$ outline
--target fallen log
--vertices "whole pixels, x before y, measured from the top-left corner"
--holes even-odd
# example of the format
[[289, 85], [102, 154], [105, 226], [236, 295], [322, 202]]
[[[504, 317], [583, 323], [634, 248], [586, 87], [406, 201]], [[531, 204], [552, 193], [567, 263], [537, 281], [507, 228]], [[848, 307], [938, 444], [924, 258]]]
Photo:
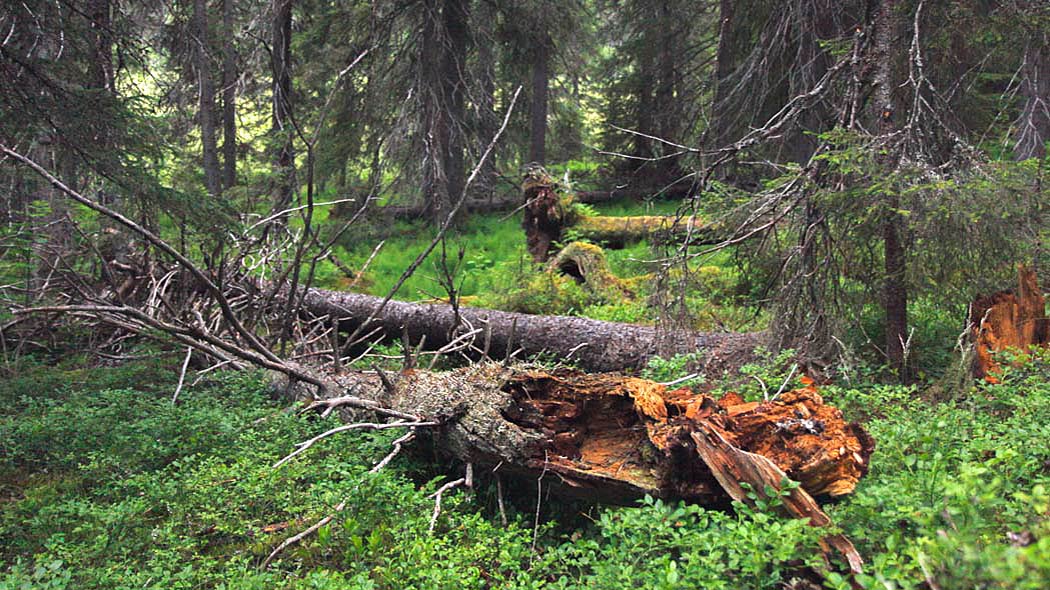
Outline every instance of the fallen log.
[[654, 241], [658, 243], [689, 238], [692, 244], [709, 244], [718, 242], [711, 227], [701, 222], [693, 222], [686, 218], [678, 218], [674, 216], [578, 216], [564, 229], [565, 233], [576, 239], [585, 240], [612, 248], [621, 248], [644, 239]]
[[1027, 353], [1033, 346], [1044, 346], [1050, 343], [1050, 320], [1046, 316], [1045, 303], [1035, 272], [1030, 268], [1019, 266], [1017, 290], [1006, 290], [976, 299], [971, 306], [970, 315], [971, 334], [975, 345], [974, 374], [977, 378], [986, 378], [1002, 370], [994, 357], [996, 353], [1011, 349]]
[[[488, 357], [502, 359], [517, 351], [524, 356], [546, 353], [590, 371], [616, 371], [642, 368], [657, 351], [657, 336], [655, 327], [595, 320], [578, 317], [533, 315], [461, 306], [457, 313], [448, 304], [414, 303], [391, 300], [368, 326], [360, 326], [382, 303], [382, 298], [361, 294], [311, 288], [303, 296], [303, 308], [313, 316], [327, 316], [338, 322], [341, 331], [365, 334], [377, 331], [393, 342], [399, 340], [406, 334], [414, 345], [423, 341], [427, 350], [435, 350], [450, 343], [457, 335], [470, 330], [479, 330], [476, 342], [488, 342]], [[662, 337], [659, 342], [678, 352], [702, 352], [703, 356], [696, 370], [714, 378], [755, 360], [754, 349], [765, 341], [762, 333], [718, 333], [682, 332], [670, 338]]]
[[[646, 495], [668, 499], [681, 499], [709, 506], [727, 506], [733, 496], [719, 482], [723, 469], [704, 457], [696, 436], [709, 440], [713, 437], [735, 448], [762, 455], [812, 496], [836, 497], [851, 493], [866, 470], [875, 443], [860, 425], [845, 422], [840, 411], [825, 404], [814, 387], [786, 392], [773, 401], [745, 403], [733, 394], [718, 400], [683, 389], [673, 389], [651, 381], [614, 374], [587, 374], [571, 370], [549, 371], [535, 368], [484, 363], [445, 373], [411, 370], [390, 377], [373, 373], [353, 373], [333, 377], [329, 392], [354, 391], [357, 396], [374, 399], [387, 408], [440, 426], [418, 430], [434, 448], [472, 466], [475, 474], [492, 472], [534, 480], [543, 473], [557, 494], [610, 503], [628, 503]], [[719, 461], [739, 464], [737, 469], [751, 469], [732, 455], [723, 453]], [[339, 402], [318, 402], [314, 406], [331, 408]], [[287, 394], [287, 381], [278, 385]]]
[[604, 251], [596, 245], [584, 242], [572, 242], [561, 249], [555, 257], [548, 263], [547, 272], [557, 272], [570, 277], [587, 292], [599, 300], [610, 302], [620, 302], [634, 299], [636, 294], [633, 289], [628, 286], [627, 282], [613, 274], [609, 268]]
[[716, 227], [693, 218], [670, 216], [644, 216], [622, 217], [584, 215], [574, 206], [575, 196], [570, 193], [559, 193], [556, 182], [540, 166], [528, 170], [523, 181], [522, 192], [524, 201], [522, 226], [526, 235], [527, 248], [535, 262], [546, 262], [552, 251], [554, 244], [567, 238], [575, 240], [583, 239], [617, 249], [645, 239], [657, 241], [687, 239], [696, 245], [721, 242], [720, 233]]

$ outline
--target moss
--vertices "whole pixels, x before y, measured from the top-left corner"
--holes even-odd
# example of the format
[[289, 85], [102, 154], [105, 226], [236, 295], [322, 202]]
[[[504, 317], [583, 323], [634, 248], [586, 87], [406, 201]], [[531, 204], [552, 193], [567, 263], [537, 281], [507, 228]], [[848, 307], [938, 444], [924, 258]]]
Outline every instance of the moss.
[[706, 227], [699, 221], [690, 222], [685, 219], [679, 219], [673, 216], [632, 216], [628, 217], [586, 216], [575, 220], [568, 231], [569, 236], [617, 247], [647, 239], [668, 236], [682, 237], [691, 226], [695, 232]]
[[615, 303], [634, 299], [635, 293], [625, 282], [610, 271], [604, 252], [600, 247], [593, 244], [577, 241], [565, 246], [548, 265], [547, 270], [551, 273], [561, 273], [573, 278], [584, 291], [597, 300], [591, 303]]

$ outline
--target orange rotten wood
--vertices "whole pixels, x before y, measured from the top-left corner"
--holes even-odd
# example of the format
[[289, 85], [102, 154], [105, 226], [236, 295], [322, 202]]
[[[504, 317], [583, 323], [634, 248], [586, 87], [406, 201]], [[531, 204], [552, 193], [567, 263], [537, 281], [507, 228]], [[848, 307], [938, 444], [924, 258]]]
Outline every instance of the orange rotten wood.
[[1010, 348], [1027, 352], [1034, 346], [1045, 346], [1050, 340], [1050, 327], [1045, 310], [1045, 302], [1034, 271], [1024, 266], [1018, 266], [1018, 287], [1014, 290], [1001, 291], [991, 295], [977, 298], [971, 306], [970, 323], [975, 346], [974, 374], [978, 378], [985, 378], [997, 383], [994, 373], [1001, 372], [993, 354]]
[[484, 363], [443, 373], [417, 370], [392, 376], [393, 386], [384, 388], [376, 374], [358, 373], [330, 377], [337, 382], [327, 389], [334, 393], [349, 390], [398, 411], [443, 423], [441, 427], [420, 431], [418, 438], [439, 451], [474, 465], [476, 474], [499, 468], [499, 473], [533, 480], [543, 474], [555, 493], [604, 502], [626, 504], [644, 496], [685, 500], [710, 506], [729, 506], [732, 498], [698, 454], [693, 433], [716, 432], [732, 446], [766, 457], [812, 496], [836, 497], [851, 493], [866, 472], [875, 441], [858, 425], [845, 422], [840, 411], [826, 404], [813, 386], [783, 393], [774, 401], [744, 403], [736, 394], [718, 400], [683, 389], [672, 389], [655, 382], [613, 373], [589, 374], [573, 370], [549, 371], [535, 368]]

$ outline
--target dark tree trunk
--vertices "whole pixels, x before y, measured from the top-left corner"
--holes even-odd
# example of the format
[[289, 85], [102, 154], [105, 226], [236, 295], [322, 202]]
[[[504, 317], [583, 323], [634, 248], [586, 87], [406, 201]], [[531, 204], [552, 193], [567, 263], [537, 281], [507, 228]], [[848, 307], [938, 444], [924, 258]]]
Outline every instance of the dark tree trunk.
[[110, 0], [90, 0], [88, 7], [88, 14], [94, 34], [93, 57], [90, 66], [90, 83], [93, 88], [103, 89], [115, 94], [115, 85], [112, 55], [113, 45], [113, 38]]
[[544, 30], [532, 47], [531, 82], [530, 137], [530, 146], [528, 160], [542, 165], [546, 163], [546, 151], [545, 153], [548, 108], [549, 74], [549, 45], [551, 41]]
[[[908, 379], [905, 355], [905, 344], [908, 338], [906, 267], [906, 253], [902, 238], [903, 218], [899, 212], [900, 206], [899, 196], [891, 186], [884, 202], [884, 218], [882, 224], [882, 233], [884, 249], [884, 282], [885, 344], [887, 359], [891, 368], [896, 371], [902, 380]], [[875, 44], [876, 69], [875, 74], [875, 100], [880, 134], [885, 138], [897, 128], [897, 116], [893, 93], [896, 65], [898, 57], [895, 41], [899, 17], [897, 0], [882, 0], [876, 17]], [[887, 168], [894, 165], [893, 155], [889, 154], [882, 159]]]
[[205, 186], [210, 196], [217, 197], [221, 192], [221, 180], [216, 138], [215, 111], [215, 93], [208, 50], [209, 45], [207, 7], [207, 0], [194, 0], [193, 22], [195, 49], [195, 66], [197, 70], [199, 94], [199, 122], [202, 139], [203, 165], [205, 176]]
[[236, 63], [236, 55], [234, 41], [234, 0], [223, 0], [223, 64], [222, 68], [223, 124], [223, 186], [225, 190], [236, 185], [237, 142], [236, 135], [236, 85], [238, 77]]
[[272, 47], [272, 134], [277, 145], [274, 160], [274, 172], [276, 177], [274, 186], [273, 205], [275, 210], [281, 210], [286, 208], [292, 203], [295, 181], [292, 112], [293, 107], [291, 65], [292, 0], [273, 0]]
[[[475, 41], [474, 45], [477, 49], [477, 76], [479, 92], [476, 117], [477, 121], [477, 151], [479, 158], [498, 131], [499, 122], [495, 107], [495, 82], [496, 70], [495, 37], [496, 11], [490, 2], [478, 2], [476, 10]], [[495, 157], [489, 157], [484, 163], [476, 181], [474, 195], [485, 198], [487, 202], [492, 202], [495, 192], [497, 179]]]
[[442, 94], [439, 84], [439, 71], [443, 49], [442, 34], [440, 25], [441, 15], [440, 0], [424, 0], [424, 17], [419, 59], [419, 89], [422, 106], [424, 155], [422, 177], [422, 193], [427, 218], [436, 224], [443, 220], [444, 214], [451, 206], [446, 168], [447, 150], [447, 124], [445, 120], [446, 113], [442, 100]]
[[736, 37], [735, 6], [736, 0], [720, 0], [719, 7], [719, 37], [716, 53], [714, 111], [715, 115], [712, 126], [709, 132], [709, 140], [716, 147], [722, 144], [725, 140], [730, 127], [720, 114], [725, 112], [728, 106], [728, 100], [731, 84], [730, 77], [736, 66], [735, 54], [737, 42]]
[[445, 174], [448, 182], [449, 206], [462, 196], [465, 183], [464, 157], [465, 143], [465, 134], [462, 127], [465, 120], [466, 71], [467, 52], [470, 38], [469, 21], [469, 0], [446, 0], [443, 12], [444, 29], [446, 38], [446, 52], [443, 59], [442, 75], [443, 101], [448, 112], [445, 118], [445, 127], [447, 156], [445, 160]]
[[[483, 330], [474, 341], [480, 349], [488, 338], [490, 358], [502, 359], [517, 349], [522, 356], [546, 353], [562, 360], [570, 360], [586, 370], [609, 371], [641, 368], [655, 353], [655, 328], [575, 317], [541, 316], [467, 307], [459, 308], [459, 315], [447, 304], [410, 303], [392, 300], [361, 334], [366, 334], [377, 328], [390, 340], [398, 342], [406, 331], [414, 346], [425, 337], [425, 347], [432, 351], [450, 342], [450, 333], [467, 325]], [[754, 360], [754, 348], [765, 342], [761, 334], [689, 333], [675, 335], [681, 352], [703, 352], [701, 366], [697, 369], [713, 379]], [[341, 330], [352, 332], [380, 306], [382, 298], [354, 293], [309, 289], [304, 297], [303, 309], [316, 316], [326, 315], [339, 320]]]
[[[681, 24], [675, 22], [669, 0], [662, 0], [659, 6], [658, 26], [653, 38], [658, 44], [658, 78], [655, 92], [656, 136], [669, 141], [679, 141], [678, 132], [681, 120], [675, 94], [677, 73], [676, 52], [680, 50], [677, 45], [676, 31]], [[657, 184], [669, 182], [676, 173], [676, 157], [667, 157], [660, 160], [657, 166]], [[666, 151], [662, 146], [657, 152], [662, 157]]]

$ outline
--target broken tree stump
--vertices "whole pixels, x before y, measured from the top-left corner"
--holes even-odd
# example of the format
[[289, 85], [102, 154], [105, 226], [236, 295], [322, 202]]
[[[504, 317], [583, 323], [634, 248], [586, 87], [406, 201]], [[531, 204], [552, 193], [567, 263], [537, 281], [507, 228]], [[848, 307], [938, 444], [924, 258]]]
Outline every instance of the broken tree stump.
[[430, 444], [439, 451], [472, 465], [478, 474], [498, 468], [500, 474], [534, 479], [545, 473], [557, 494], [610, 503], [630, 503], [646, 495], [668, 499], [680, 499], [709, 506], [727, 506], [732, 498], [698, 452], [694, 434], [710, 437], [715, 433], [733, 447], [764, 456], [811, 495], [836, 497], [851, 493], [866, 470], [875, 443], [859, 425], [845, 422], [840, 411], [825, 404], [813, 387], [781, 394], [775, 401], [744, 403], [734, 394], [718, 400], [683, 389], [672, 389], [656, 382], [614, 374], [588, 374], [572, 370], [549, 371], [537, 368], [486, 363], [444, 373], [409, 369], [384, 381], [374, 373], [354, 373], [331, 378], [328, 396], [349, 390], [395, 411], [440, 423], [440, 427], [428, 429]]
[[993, 354], [1009, 349], [1027, 352], [1034, 346], [1043, 346], [1050, 342], [1050, 323], [1045, 312], [1045, 302], [1034, 271], [1024, 266], [1018, 266], [1018, 287], [1014, 290], [1004, 290], [991, 295], [977, 298], [971, 306], [970, 325], [975, 348], [974, 375], [978, 378], [984, 378], [1001, 371]]
[[527, 171], [522, 186], [524, 216], [522, 223], [526, 236], [527, 249], [535, 262], [547, 262], [555, 243], [569, 237], [574, 240], [585, 240], [613, 248], [619, 248], [646, 239], [658, 241], [673, 240], [688, 240], [695, 245], [721, 242], [721, 237], [714, 227], [688, 216], [635, 216], [623, 217], [582, 215], [574, 206], [575, 198], [573, 194], [561, 194], [557, 189], [557, 183], [542, 167], [534, 166]]
[[603, 301], [617, 303], [635, 298], [635, 293], [625, 282], [610, 271], [603, 249], [598, 246], [584, 242], [572, 242], [560, 250], [548, 265], [547, 272], [558, 272], [572, 278], [588, 293]]

